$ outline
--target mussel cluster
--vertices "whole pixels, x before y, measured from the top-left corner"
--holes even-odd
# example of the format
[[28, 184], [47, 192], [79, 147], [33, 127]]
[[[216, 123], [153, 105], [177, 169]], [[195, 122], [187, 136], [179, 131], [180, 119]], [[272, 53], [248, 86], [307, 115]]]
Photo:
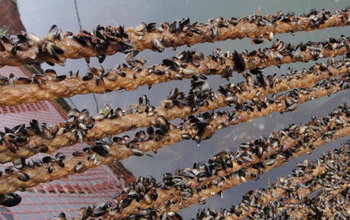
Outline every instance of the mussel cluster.
[[133, 216], [140, 216], [144, 213], [145, 209], [154, 209], [158, 216], [162, 214], [177, 211], [180, 209], [196, 203], [204, 203], [206, 198], [220, 194], [224, 190], [247, 181], [249, 179], [256, 179], [260, 175], [278, 166], [282, 165], [288, 161], [303, 154], [308, 153], [325, 143], [329, 142], [335, 139], [349, 134], [350, 129], [349, 124], [350, 109], [346, 106], [341, 106], [326, 117], [320, 118], [315, 118], [307, 124], [298, 126], [293, 124], [288, 128], [275, 132], [267, 137], [263, 137], [241, 145], [239, 149], [235, 152], [227, 152], [223, 151], [211, 158], [206, 162], [198, 162], [194, 163], [193, 168], [187, 168], [182, 170], [178, 170], [174, 175], [169, 173], [165, 174], [162, 182], [157, 182], [153, 177], [140, 177], [137, 181], [122, 192], [110, 203], [104, 203], [102, 207], [90, 207], [82, 218], [97, 217], [103, 213], [106, 218], [118, 219]]
[[66, 59], [88, 58], [94, 56], [98, 57], [100, 62], [104, 61], [106, 55], [111, 55], [119, 52], [128, 54], [128, 58], [132, 58], [141, 51], [146, 49], [150, 49], [161, 52], [167, 47], [176, 47], [184, 45], [193, 45], [199, 43], [211, 42], [248, 37], [252, 39], [258, 44], [263, 42], [265, 38], [271, 40], [274, 34], [302, 31], [309, 31], [331, 27], [338, 27], [348, 25], [350, 21], [349, 16], [349, 7], [332, 13], [327, 10], [313, 10], [308, 14], [300, 16], [296, 16], [292, 13], [283, 14], [279, 12], [273, 15], [262, 16], [256, 15], [240, 18], [233, 17], [229, 19], [219, 18], [209, 20], [206, 24], [196, 22], [191, 23], [189, 18], [185, 18], [171, 23], [165, 22], [159, 25], [155, 23], [148, 23], [142, 22], [134, 28], [130, 28], [125, 30], [123, 26], [114, 27], [108, 26], [107, 27], [99, 26], [91, 32], [83, 30], [77, 34], [59, 29], [56, 25], [52, 26], [47, 37], [41, 39], [36, 35], [32, 33], [25, 33], [8, 37], [1, 37], [0, 44], [0, 65], [7, 65], [38, 64], [45, 62], [52, 65], [55, 63], [64, 63]]
[[[299, 163], [290, 176], [281, 177], [274, 183], [265, 188], [250, 191], [244, 195], [240, 204], [232, 206], [232, 209], [216, 211], [207, 209], [199, 211], [194, 219], [237, 219], [241, 218], [256, 219], [273, 219], [278, 218], [287, 219], [291, 218], [294, 219], [298, 218], [303, 219], [317, 219], [321, 217], [341, 217], [350, 217], [349, 213], [346, 213], [347, 208], [343, 207], [346, 200], [349, 202], [349, 159], [349, 141], [344, 146], [332, 152], [325, 153], [318, 159], [314, 161], [306, 161]], [[308, 196], [322, 189], [315, 198], [308, 198]]]
[[[232, 52], [218, 50], [206, 58], [200, 51], [188, 50], [157, 65], [145, 66], [146, 60], [133, 58], [142, 50], [149, 49], [162, 52], [163, 48], [248, 37], [256, 44], [262, 43], [265, 39], [272, 40], [274, 34], [302, 31], [308, 31], [350, 25], [350, 8], [331, 13], [327, 10], [312, 10], [308, 15], [296, 16], [292, 13], [262, 16], [252, 15], [244, 18], [212, 19], [207, 24], [193, 23], [187, 18], [170, 23], [166, 22], [160, 25], [143, 22], [134, 28], [124, 30], [123, 26], [115, 27], [98, 26], [92, 33], [84, 30], [77, 34], [61, 30], [55, 25], [51, 28], [48, 36], [42, 39], [31, 33], [0, 37], [0, 65], [39, 64], [43, 62], [63, 64], [67, 58], [71, 59], [97, 57], [102, 64], [106, 56], [119, 52], [127, 54], [126, 63], [106, 72], [103, 67], [92, 68], [84, 75], [71, 72], [67, 75], [57, 75], [56, 70], [49, 69], [30, 78], [16, 78], [12, 75], [0, 78], [0, 105], [15, 105], [25, 102], [33, 102], [90, 93], [104, 93], [115, 90], [134, 90], [143, 85], [151, 85], [172, 80], [191, 79], [191, 89], [187, 92], [174, 89], [160, 106], [152, 106], [147, 96], [140, 97], [139, 102], [127, 109], [113, 109], [107, 104], [93, 117], [87, 109], [81, 110], [73, 109], [69, 111], [66, 122], [54, 125], [31, 120], [28, 125], [20, 125], [0, 131], [0, 163], [12, 162], [13, 164], [0, 173], [0, 205], [15, 206], [22, 200], [16, 191], [61, 178], [132, 156], [142, 156], [168, 145], [190, 139], [198, 143], [213, 136], [217, 130], [276, 112], [287, 112], [295, 110], [299, 104], [346, 90], [350, 88], [350, 61], [349, 57], [350, 37], [331, 38], [321, 42], [300, 43], [295, 45], [277, 40], [268, 48], [250, 51]], [[160, 182], [152, 177], [140, 177], [109, 202], [81, 209], [79, 219], [183, 219], [176, 211], [196, 203], [204, 204], [206, 198], [216, 195], [221, 195], [223, 191], [250, 179], [255, 180], [262, 174], [326, 143], [350, 134], [350, 108], [344, 103], [325, 117], [314, 118], [308, 123], [301, 125], [293, 124], [286, 128], [243, 144], [234, 152], [222, 151], [205, 162], [195, 162], [192, 167], [165, 174]], [[331, 212], [342, 218], [350, 217], [345, 203], [349, 204], [349, 141], [344, 146], [312, 162], [306, 161], [298, 165], [291, 176], [282, 177], [266, 188], [249, 192], [244, 196], [241, 204], [233, 206], [230, 210], [201, 210], [194, 219], [316, 218], [329, 217]], [[315, 61], [321, 58], [331, 58], [325, 63], [318, 63], [309, 68], [298, 71], [289, 69], [287, 73], [280, 76], [263, 74], [263, 68], [297, 62]], [[236, 84], [230, 83], [221, 85], [216, 92], [206, 83], [207, 76], [216, 74], [226, 78], [231, 77], [235, 71], [245, 76], [245, 81]], [[87, 142], [92, 144], [74, 152], [69, 156], [59, 152], [49, 155], [61, 148]], [[145, 128], [130, 136], [121, 134], [137, 128]], [[44, 152], [45, 157], [33, 159], [29, 157]], [[313, 198], [307, 197], [320, 189], [320, 194]], [[55, 218], [62, 219], [68, 218], [63, 212]], [[335, 62], [333, 56], [347, 55]], [[230, 110], [216, 110], [223, 107], [230, 107]], [[177, 123], [172, 123], [173, 119], [182, 119]]]
[[242, 72], [249, 81], [253, 75], [258, 75], [257, 79], [264, 80], [261, 74], [264, 68], [271, 66], [279, 66], [283, 64], [298, 62], [305, 62], [334, 56], [347, 54], [350, 43], [350, 39], [344, 36], [338, 39], [331, 38], [322, 42], [312, 42], [302, 43], [295, 45], [276, 40], [270, 48], [260, 49], [251, 51], [233, 52], [217, 50], [214, 54], [204, 58], [203, 53], [189, 50], [181, 52], [180, 54], [170, 59], [163, 59], [162, 64], [156, 65], [145, 66], [146, 61], [143, 59], [134, 59], [122, 64], [111, 70], [107, 71], [102, 67], [92, 69], [81, 77], [78, 72], [65, 75], [59, 75], [52, 69], [47, 69], [43, 74], [35, 74], [30, 78], [26, 78], [22, 77], [16, 78], [12, 75], [8, 77], [0, 77], [0, 105], [14, 105], [22, 103], [54, 99], [60, 97], [70, 97], [78, 94], [97, 93], [104, 93], [116, 90], [134, 90], [143, 85], [147, 85], [150, 87], [154, 84], [187, 78], [200, 78], [205, 79], [209, 75], [219, 75], [226, 78], [231, 77], [234, 71]]

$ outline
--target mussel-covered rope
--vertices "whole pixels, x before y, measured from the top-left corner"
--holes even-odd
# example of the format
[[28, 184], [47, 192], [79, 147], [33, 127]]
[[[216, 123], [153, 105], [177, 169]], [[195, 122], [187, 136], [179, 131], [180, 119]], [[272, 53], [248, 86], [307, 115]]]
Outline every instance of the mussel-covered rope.
[[[116, 135], [123, 132], [137, 127], [158, 126], [165, 125], [171, 120], [178, 118], [184, 118], [192, 114], [215, 109], [229, 105], [237, 105], [239, 109], [240, 104], [247, 100], [258, 101], [271, 94], [295, 88], [307, 88], [311, 87], [319, 80], [326, 79], [335, 76], [348, 73], [349, 65], [349, 60], [345, 59], [337, 62], [328, 62], [328, 67], [324, 64], [317, 64], [308, 70], [296, 71], [292, 71], [284, 76], [278, 78], [274, 76], [258, 76], [256, 81], [243, 82], [236, 85], [232, 84], [228, 84], [220, 87], [219, 93], [214, 93], [204, 81], [193, 81], [190, 93], [186, 94], [182, 93], [177, 89], [164, 101], [162, 105], [156, 108], [150, 105], [149, 101], [146, 96], [142, 97], [138, 105], [133, 109], [127, 111], [119, 109], [103, 108], [100, 113], [92, 118], [86, 109], [81, 112], [74, 110], [68, 114], [69, 120], [64, 123], [52, 126], [45, 124], [40, 124], [35, 120], [31, 121], [30, 126], [20, 125], [11, 129], [6, 128], [4, 133], [0, 133], [1, 140], [0, 151], [0, 162], [5, 162], [12, 161], [18, 158], [27, 158], [39, 152], [44, 152], [49, 153], [63, 147], [90, 140], [95, 140], [112, 135]], [[287, 101], [288, 109], [293, 108], [294, 103], [291, 101]]]
[[[216, 130], [243, 122], [247, 122], [254, 118], [265, 116], [273, 112], [293, 111], [297, 105], [310, 100], [334, 93], [341, 90], [340, 84], [345, 88], [350, 88], [350, 80], [341, 82], [343, 81], [336, 79], [330, 79], [316, 85], [316, 86], [310, 89], [301, 89], [296, 91], [292, 91], [269, 100], [262, 100], [258, 103], [243, 103], [241, 107], [232, 113], [226, 112], [209, 112], [196, 116], [189, 116], [189, 118], [177, 126], [170, 124], [170, 123], [148, 128], [147, 133], [143, 131], [136, 133], [134, 138], [126, 137], [114, 137], [115, 144], [110, 144], [104, 141], [100, 141], [95, 145], [91, 147], [87, 147], [80, 151], [73, 152], [73, 157], [68, 159], [64, 154], [59, 153], [54, 157], [47, 156], [40, 160], [28, 160], [20, 159], [14, 162], [14, 167], [8, 169], [7, 173], [0, 177], [0, 193], [6, 193], [13, 192], [19, 189], [38, 185], [39, 183], [51, 181], [76, 173], [80, 173], [86, 170], [100, 166], [102, 164], [110, 164], [116, 159], [121, 160], [133, 155], [141, 156], [148, 151], [156, 152], [159, 149], [165, 146], [188, 139], [193, 139], [199, 143], [202, 140], [210, 138]], [[243, 159], [239, 161], [233, 162], [233, 172], [252, 163], [256, 163], [281, 149], [276, 140], [274, 146], [268, 152], [264, 152], [263, 148], [255, 149], [249, 152], [249, 156], [250, 160]], [[285, 142], [284, 149], [287, 149], [302, 141], [303, 135], [301, 139], [284, 136], [290, 132], [288, 128], [287, 131], [276, 132], [272, 135], [279, 138], [279, 140]], [[308, 126], [298, 127], [298, 132], [302, 133], [307, 130]], [[320, 126], [324, 130], [329, 130], [333, 124]], [[348, 124], [347, 118], [341, 118], [338, 123]], [[288, 109], [290, 100], [293, 104], [293, 109]], [[267, 139], [266, 143], [267, 145], [273, 140]], [[210, 178], [201, 182], [210, 182]], [[321, 138], [321, 132], [317, 137]], [[166, 126], [166, 130], [161, 126]], [[243, 154], [247, 153], [241, 150]], [[277, 138], [271, 137], [274, 140]]]
[[89, 72], [84, 76], [80, 76], [76, 73], [71, 73], [67, 75], [57, 75], [55, 71], [51, 69], [46, 70], [44, 74], [36, 74], [31, 78], [14, 78], [12, 74], [8, 77], [0, 76], [0, 106], [54, 99], [60, 97], [71, 97], [78, 94], [97, 93], [103, 93], [119, 89], [133, 90], [143, 85], [153, 86], [153, 84], [186, 78], [204, 78], [208, 75], [220, 75], [223, 77], [230, 77], [234, 71], [244, 72], [247, 79], [251, 79], [251, 75], [246, 73], [249, 69], [252, 74], [261, 75], [263, 68], [275, 65], [279, 66], [283, 64], [297, 62], [305, 62], [321, 58], [332, 57], [348, 53], [350, 42], [346, 37], [338, 39], [331, 38], [323, 42], [310, 42], [293, 45], [278, 40], [273, 43], [272, 47], [268, 48], [255, 50], [250, 52], [226, 52], [218, 51], [212, 55], [205, 57], [202, 53], [193, 51], [185, 51], [170, 59], [164, 59], [162, 64], [144, 67], [145, 60], [136, 60], [128, 61], [128, 64], [124, 64], [109, 71], [105, 71], [104, 68], [91, 68]]
[[[350, 213], [349, 209], [350, 203], [350, 199], [349, 174], [348, 174], [346, 183], [342, 185], [336, 184], [329, 186], [324, 190], [317, 196], [302, 203], [298, 203], [294, 205], [288, 205], [291, 206], [286, 212], [290, 215], [291, 218], [308, 219], [315, 219], [319, 218], [330, 219], [332, 218], [337, 219], [350, 219]], [[333, 191], [332, 188], [336, 188]]]
[[[104, 219], [127, 218], [135, 215], [141, 216], [146, 213], [148, 209], [153, 208], [156, 216], [160, 216], [170, 212], [175, 212], [192, 204], [201, 203], [207, 198], [219, 194], [223, 191], [250, 179], [255, 179], [260, 175], [286, 163], [293, 158], [298, 157], [306, 153], [310, 153], [313, 149], [337, 138], [350, 134], [350, 127], [345, 127], [334, 124], [334, 128], [330, 129], [331, 132], [317, 130], [317, 126], [349, 115], [349, 108], [342, 106], [332, 112], [328, 117], [316, 119], [312, 122], [312, 128], [299, 135], [307, 136], [301, 145], [297, 145], [293, 148], [286, 150], [281, 146], [281, 150], [266, 159], [234, 172], [230, 172], [231, 166], [236, 154], [232, 152], [221, 152], [214, 157], [209, 159], [207, 163], [195, 163], [193, 169], [187, 168], [179, 171], [174, 175], [168, 173], [164, 175], [162, 182], [157, 183], [155, 179], [151, 177], [141, 177], [133, 184], [115, 197], [112, 202], [104, 204], [100, 206], [87, 208], [85, 214], [82, 218], [91, 217], [91, 218], [103, 216]], [[325, 132], [323, 138], [313, 138], [314, 133]], [[202, 185], [202, 181], [209, 178], [210, 182]]]
[[64, 63], [66, 59], [74, 59], [81, 58], [98, 57], [99, 61], [103, 62], [106, 56], [114, 54], [118, 52], [129, 53], [128, 57], [134, 57], [138, 52], [146, 49], [150, 49], [161, 52], [167, 47], [176, 47], [184, 45], [193, 45], [199, 43], [220, 41], [248, 37], [254, 39], [255, 44], [262, 43], [265, 38], [272, 39], [274, 34], [303, 31], [311, 31], [324, 28], [345, 26], [350, 24], [349, 13], [349, 7], [332, 13], [327, 10], [311, 10], [308, 14], [300, 16], [296, 16], [292, 13], [284, 14], [280, 12], [273, 15], [253, 15], [246, 17], [225, 19], [221, 18], [213, 19], [205, 24], [196, 22], [191, 23], [189, 18], [185, 18], [171, 23], [165, 22], [160, 25], [142, 22], [134, 28], [130, 28], [125, 31], [123, 26], [115, 27], [107, 26], [109, 27], [98, 26], [94, 31], [90, 32], [83, 30], [79, 33], [75, 34], [59, 29], [55, 24], [50, 30], [48, 36], [42, 39], [31, 33], [25, 33], [11, 36], [11, 37], [2, 36], [0, 39], [0, 65], [9, 65], [16, 66], [26, 64], [38, 64], [46, 62], [52, 65], [55, 63]]
[[[253, 218], [258, 219], [272, 219], [278, 216], [288, 217], [292, 214], [296, 216], [295, 214], [301, 215], [306, 210], [305, 205], [310, 203], [308, 196], [322, 188], [323, 193], [311, 200], [316, 201], [325, 194], [336, 194], [346, 189], [350, 183], [348, 182], [349, 174], [349, 146], [350, 142], [348, 142], [340, 148], [334, 151], [323, 154], [322, 157], [314, 161], [305, 161], [298, 164], [292, 175], [284, 176], [280, 177], [276, 182], [264, 188], [250, 191], [243, 196], [243, 201], [237, 205], [232, 206], [230, 209], [217, 211], [208, 209], [202, 210], [197, 213], [195, 220], [201, 220], [211, 218], [216, 218], [232, 220], [237, 219]], [[297, 210], [301, 207], [304, 207], [304, 210]]]

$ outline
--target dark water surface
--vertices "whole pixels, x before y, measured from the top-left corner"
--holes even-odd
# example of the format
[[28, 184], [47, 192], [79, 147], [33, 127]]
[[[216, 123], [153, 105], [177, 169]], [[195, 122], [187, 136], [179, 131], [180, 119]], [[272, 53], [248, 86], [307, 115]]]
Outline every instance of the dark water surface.
[[[127, 1], [87, 0], [77, 0], [77, 7], [80, 17], [82, 27], [90, 31], [98, 25], [125, 25], [125, 27], [135, 26], [142, 21], [160, 23], [166, 21], [172, 21], [186, 17], [190, 17], [191, 21], [206, 22], [209, 18], [221, 17], [242, 17], [257, 12], [261, 9], [262, 14], [273, 13], [279, 11], [300, 14], [307, 13], [313, 8], [319, 9], [326, 8], [332, 11], [340, 9], [349, 5], [349, 0], [294, 0], [290, 1], [274, 0], [221, 0], [195, 0], [191, 1], [171, 0], [131, 0]], [[271, 131], [283, 128], [292, 123], [305, 123], [313, 116], [324, 116], [338, 105], [349, 100], [349, 92], [343, 92], [332, 96], [312, 101], [302, 105], [294, 112], [282, 114], [278, 113], [219, 131], [209, 140], [204, 141], [198, 146], [194, 141], [186, 141], [161, 149], [154, 158], [146, 157], [139, 158], [133, 157], [123, 161], [124, 165], [137, 177], [141, 175], [152, 175], [160, 181], [163, 173], [173, 172], [178, 168], [191, 167], [194, 161], [206, 160], [216, 153], [222, 150], [233, 150], [241, 143], [263, 135], [269, 135]], [[28, 32], [36, 33], [41, 37], [45, 36], [52, 25], [56, 24], [60, 28], [74, 32], [78, 32], [80, 28], [73, 0], [17, 0], [22, 21]], [[207, 207], [218, 209], [227, 208], [239, 202], [243, 193], [256, 188], [265, 187], [268, 181], [274, 181], [279, 175], [287, 175], [298, 161], [317, 158], [323, 152], [328, 151], [338, 146], [344, 139], [332, 143], [315, 150], [312, 154], [303, 156], [262, 176], [258, 181], [252, 181], [233, 188], [224, 192], [224, 198], [220, 200], [218, 196], [208, 199], [206, 205], [194, 205], [180, 212], [187, 219], [195, 216], [197, 209]], [[136, 103], [139, 97], [145, 94], [151, 99], [151, 103], [157, 106], [169, 93], [173, 88], [178, 87], [187, 92], [190, 84], [189, 80], [158, 84], [148, 91], [147, 87], [142, 87], [135, 91], [127, 92], [113, 92], [102, 95], [96, 95], [99, 108], [107, 103], [114, 107], [126, 108], [131, 104]], [[343, 35], [350, 36], [349, 26], [341, 28], [332, 28], [311, 33], [282, 34], [274, 37], [287, 42], [297, 43], [301, 41], [319, 41], [331, 37], [337, 38]], [[191, 48], [204, 52], [207, 56], [217, 48], [224, 50], [251, 50], [260, 47], [269, 47], [270, 43], [252, 46], [249, 39], [245, 39], [195, 45]], [[160, 63], [162, 59], [172, 57], [188, 47], [180, 47], [175, 51], [167, 49], [162, 53], [156, 53], [148, 50], [140, 53], [137, 57], [146, 59], [148, 64], [155, 64]], [[78, 60], [67, 60], [66, 67], [54, 66], [55, 70], [59, 73], [65, 74], [70, 70], [83, 72], [87, 71], [87, 65], [84, 59]], [[88, 108], [92, 114], [96, 114], [96, 106], [92, 95], [79, 95], [71, 98], [71, 99], [79, 109]], [[273, 67], [265, 69], [266, 74], [276, 73], [281, 74], [286, 72], [287, 67], [299, 69], [313, 65], [311, 62], [285, 65], [280, 69]], [[107, 69], [124, 62], [124, 55], [117, 55], [107, 57], [103, 65]], [[217, 76], [211, 76], [207, 82], [215, 88], [227, 81]], [[243, 79], [236, 74], [229, 80], [236, 83]], [[92, 58], [90, 64], [93, 68], [99, 66], [96, 58]], [[43, 63], [42, 69], [53, 68]]]

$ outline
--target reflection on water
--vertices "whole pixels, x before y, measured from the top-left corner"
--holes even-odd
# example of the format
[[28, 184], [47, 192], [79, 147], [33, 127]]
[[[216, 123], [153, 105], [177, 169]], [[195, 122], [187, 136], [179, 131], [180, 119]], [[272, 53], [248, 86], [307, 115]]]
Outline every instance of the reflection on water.
[[[328, 0], [310, 1], [298, 0], [292, 1], [270, 0], [238, 0], [234, 1], [226, 0], [195, 0], [191, 1], [153, 0], [110, 1], [104, 0], [77, 0], [76, 4], [80, 19], [79, 24], [76, 8], [73, 0], [63, 0], [59, 1], [49, 0], [44, 1], [38, 0], [18, 0], [18, 6], [22, 21], [27, 31], [35, 33], [42, 37], [46, 35], [51, 26], [56, 23], [60, 28], [78, 33], [80, 25], [87, 30], [91, 30], [99, 24], [104, 25], [118, 25], [123, 24], [127, 27], [137, 25], [140, 21], [155, 22], [171, 21], [185, 17], [190, 17], [192, 21], [206, 22], [209, 18], [220, 17], [240, 17], [255, 13], [261, 9], [262, 14], [273, 13], [280, 10], [284, 12], [292, 11], [298, 14], [308, 13], [312, 8], [335, 10], [348, 6], [348, 0], [332, 1]], [[320, 99], [304, 104], [294, 112], [282, 114], [276, 113], [266, 117], [218, 131], [214, 137], [198, 145], [191, 141], [181, 142], [161, 150], [154, 157], [132, 158], [123, 161], [124, 165], [137, 176], [144, 175], [152, 175], [160, 180], [164, 172], [174, 172], [176, 168], [183, 168], [191, 166], [194, 161], [205, 160], [221, 150], [234, 150], [238, 144], [269, 133], [274, 130], [281, 129], [291, 123], [300, 123], [308, 121], [313, 116], [324, 116], [336, 106], [348, 100], [348, 92], [343, 92], [334, 96]], [[151, 103], [157, 106], [173, 88], [177, 87], [188, 92], [190, 82], [185, 80], [180, 82], [172, 82], [155, 85], [149, 91], [145, 86], [133, 92], [113, 92], [102, 95], [97, 95], [95, 100], [92, 95], [79, 95], [70, 99], [79, 109], [87, 108], [94, 114], [96, 110], [96, 104], [99, 107], [108, 102], [111, 106], [125, 108], [138, 101], [138, 97], [145, 95], [151, 98]], [[207, 205], [196, 205], [182, 211], [186, 219], [192, 217], [198, 208], [206, 207], [215, 208], [226, 208], [241, 200], [242, 193], [255, 188], [265, 186], [268, 180], [273, 181], [282, 174], [287, 174], [294, 166], [296, 162], [308, 158], [317, 158], [322, 152], [327, 151], [333, 146], [337, 146], [341, 141], [337, 141], [319, 149], [310, 155], [306, 155], [264, 175], [257, 181], [241, 185], [225, 192], [223, 201], [216, 197], [208, 199]], [[338, 37], [342, 34], [348, 36], [350, 32], [348, 27], [335, 28], [307, 33], [283, 34], [276, 37], [284, 41], [295, 43], [302, 41], [319, 41], [331, 37]], [[247, 39], [196, 45], [192, 48], [203, 52], [208, 55], [217, 48], [224, 50], [250, 50], [258, 48], [257, 44], [253, 46]], [[161, 54], [146, 50], [137, 56], [147, 59], [148, 64], [159, 63], [166, 57], [171, 57], [188, 47], [182, 47], [175, 50], [167, 49]], [[59, 73], [66, 73], [70, 70], [83, 72], [87, 70], [85, 59], [79, 60], [68, 60], [64, 67], [56, 66], [52, 67]], [[284, 66], [280, 69], [273, 67], [265, 69], [266, 74], [278, 73], [283, 74], [289, 66], [295, 69], [299, 69], [313, 65], [311, 62], [306, 64], [300, 63]], [[118, 54], [105, 59], [103, 66], [107, 69], [124, 62], [124, 55]], [[217, 76], [211, 76], [208, 83], [215, 88], [227, 81]], [[229, 81], [238, 82], [243, 79], [237, 73]], [[92, 58], [90, 66], [95, 67], [99, 66], [96, 58]], [[258, 47], [268, 47], [271, 43], [265, 43]], [[44, 63], [42, 69], [52, 68]]]

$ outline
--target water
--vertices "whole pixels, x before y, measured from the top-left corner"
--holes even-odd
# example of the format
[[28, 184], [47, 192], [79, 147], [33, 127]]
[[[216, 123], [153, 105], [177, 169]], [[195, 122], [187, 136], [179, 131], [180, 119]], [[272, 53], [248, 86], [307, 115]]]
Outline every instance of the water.
[[[209, 19], [222, 16], [227, 18], [232, 16], [240, 17], [255, 13], [261, 10], [262, 14], [274, 13], [280, 10], [284, 12], [307, 13], [313, 8], [321, 9], [326, 8], [332, 11], [348, 6], [349, 0], [322, 0], [314, 1], [296, 0], [292, 1], [270, 0], [238, 0], [234, 1], [226, 0], [203, 0], [183, 1], [161, 0], [163, 1], [149, 0], [109, 1], [105, 0], [77, 0], [77, 9], [80, 17], [80, 25], [73, 0], [30, 0], [32, 1], [18, 0], [18, 7], [22, 21], [28, 32], [36, 33], [41, 37], [45, 36], [53, 24], [57, 24], [60, 28], [74, 32], [78, 32], [81, 25], [85, 29], [90, 31], [98, 25], [125, 25], [125, 27], [135, 26], [142, 21], [160, 23], [164, 21], [172, 21], [186, 17], [190, 17], [191, 21], [205, 22]], [[312, 101], [302, 105], [294, 112], [283, 114], [275, 113], [268, 117], [256, 119], [250, 122], [227, 128], [216, 133], [214, 137], [201, 143], [199, 147], [193, 141], [186, 141], [161, 149], [154, 158], [146, 157], [139, 158], [133, 157], [122, 162], [136, 177], [142, 175], [151, 175], [160, 180], [163, 173], [174, 172], [176, 168], [191, 167], [194, 161], [206, 160], [216, 153], [222, 150], [235, 150], [239, 143], [247, 141], [285, 127], [291, 123], [305, 123], [313, 116], [324, 116], [338, 105], [348, 100], [349, 92], [343, 92], [332, 96]], [[177, 82], [166, 83], [155, 85], [149, 91], [146, 86], [130, 92], [113, 92], [101, 95], [96, 95], [97, 104], [92, 95], [78, 95], [70, 99], [80, 109], [88, 108], [92, 114], [96, 114], [96, 105], [100, 108], [103, 104], [107, 103], [114, 107], [125, 108], [138, 101], [138, 98], [144, 94], [151, 98], [151, 103], [157, 106], [175, 86], [187, 92], [190, 84], [188, 80]], [[328, 151], [339, 145], [340, 140], [316, 150], [311, 154], [294, 160], [284, 166], [274, 170], [263, 176], [257, 181], [252, 181], [224, 192], [224, 198], [220, 200], [218, 196], [208, 199], [206, 205], [194, 205], [179, 212], [187, 219], [195, 216], [197, 209], [206, 207], [218, 209], [227, 208], [239, 202], [243, 193], [253, 189], [266, 186], [268, 181], [273, 181], [282, 174], [287, 175], [299, 160], [318, 158], [322, 152]], [[319, 41], [331, 37], [339, 38], [341, 34], [350, 36], [349, 27], [342, 28], [332, 28], [311, 33], [282, 34], [275, 37], [287, 42], [297, 43], [301, 41]], [[204, 52], [207, 56], [217, 48], [224, 50], [251, 50], [260, 47], [269, 47], [269, 43], [253, 46], [248, 39], [194, 45], [192, 49]], [[175, 55], [188, 47], [181, 47], [174, 51], [168, 48], [162, 53], [157, 53], [150, 51], [143, 51], [137, 56], [148, 60], [147, 64], [158, 64], [164, 59]], [[42, 65], [42, 69], [53, 68], [59, 73], [65, 74], [70, 70], [83, 72], [87, 70], [87, 65], [84, 59], [78, 60], [68, 60], [65, 67]], [[266, 74], [278, 73], [283, 74], [288, 66], [298, 69], [304, 68], [314, 64], [310, 62], [285, 65], [280, 69], [273, 67], [265, 69]], [[102, 65], [107, 69], [124, 62], [124, 55], [120, 54], [108, 57]], [[217, 76], [211, 76], [208, 81], [210, 85], [216, 88], [227, 81]], [[230, 82], [237, 82], [242, 79], [237, 74], [230, 78]], [[92, 58], [90, 66], [95, 67], [99, 66], [96, 58]]]

